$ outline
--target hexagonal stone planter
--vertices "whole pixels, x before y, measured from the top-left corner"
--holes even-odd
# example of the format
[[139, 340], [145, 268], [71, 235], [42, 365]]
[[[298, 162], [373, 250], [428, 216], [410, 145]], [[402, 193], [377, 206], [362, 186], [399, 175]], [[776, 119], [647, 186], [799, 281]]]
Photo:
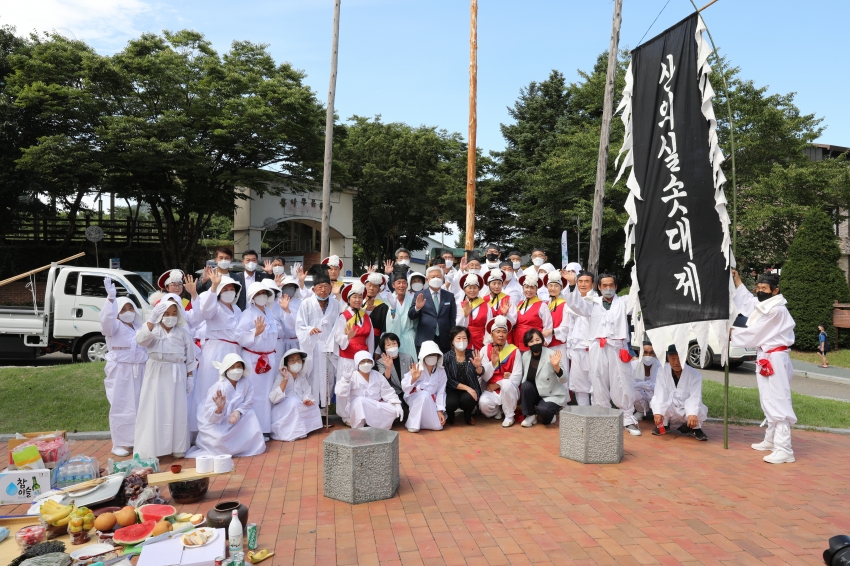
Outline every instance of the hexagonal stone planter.
[[368, 427], [366, 428], [334, 431], [323, 442], [324, 493], [326, 497], [355, 504], [393, 498], [399, 486], [399, 444], [397, 432]]
[[624, 456], [623, 437], [623, 410], [592, 406], [565, 406], [560, 412], [559, 430], [560, 434], [560, 456], [586, 464], [602, 464], [619, 463]]

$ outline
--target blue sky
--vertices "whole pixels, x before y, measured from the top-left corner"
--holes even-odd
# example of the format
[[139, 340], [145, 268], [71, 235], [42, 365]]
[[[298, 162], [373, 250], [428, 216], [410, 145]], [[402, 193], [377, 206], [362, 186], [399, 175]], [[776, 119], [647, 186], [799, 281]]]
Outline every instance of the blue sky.
[[[341, 35], [336, 109], [340, 117], [382, 115], [384, 120], [440, 127], [466, 135], [468, 115], [468, 54], [469, 0], [342, 0]], [[0, 10], [0, 24], [15, 24], [19, 31], [55, 29], [91, 43], [100, 53], [113, 53], [142, 31], [189, 28], [204, 33], [219, 51], [226, 51], [233, 39], [266, 43], [274, 57], [306, 72], [306, 82], [326, 101], [328, 87], [333, 0], [244, 0], [240, 2], [212, 0], [31, 0], [5, 4]], [[743, 71], [741, 75], [776, 93], [798, 92], [796, 101], [803, 113], [816, 113], [828, 127], [820, 142], [850, 147], [850, 113], [843, 104], [850, 86], [850, 69], [843, 52], [844, 25], [850, 18], [850, 2], [835, 0], [807, 3], [785, 1], [720, 0], [703, 13], [721, 52]], [[488, 151], [504, 148], [498, 125], [509, 120], [506, 108], [514, 103], [521, 87], [547, 77], [551, 69], [561, 70], [570, 82], [578, 79], [577, 69], [590, 69], [597, 55], [608, 48], [613, 3], [609, 0], [479, 0], [479, 60], [478, 145]], [[620, 48], [635, 47], [667, 0], [625, 0]], [[693, 11], [689, 0], [671, 0], [647, 37], [658, 33]]]

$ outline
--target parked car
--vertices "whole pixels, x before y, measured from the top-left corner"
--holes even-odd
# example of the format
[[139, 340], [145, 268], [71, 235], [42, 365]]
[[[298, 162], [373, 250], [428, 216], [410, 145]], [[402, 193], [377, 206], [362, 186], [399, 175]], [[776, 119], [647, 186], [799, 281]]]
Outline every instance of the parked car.
[[142, 311], [144, 320], [150, 308], [148, 298], [156, 289], [137, 273], [114, 269], [59, 266], [52, 266], [48, 272], [43, 307], [15, 306], [0, 306], [0, 359], [34, 359], [46, 354], [57, 352], [68, 353], [86, 362], [103, 360], [107, 351], [105, 338], [101, 333], [99, 314], [107, 296], [104, 286], [104, 278], [109, 276], [114, 282], [118, 296], [126, 296]]

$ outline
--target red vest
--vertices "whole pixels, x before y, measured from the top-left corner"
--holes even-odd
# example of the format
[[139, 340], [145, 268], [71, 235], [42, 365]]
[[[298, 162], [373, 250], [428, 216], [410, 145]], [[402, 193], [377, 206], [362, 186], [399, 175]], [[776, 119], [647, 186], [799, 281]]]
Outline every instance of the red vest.
[[[366, 311], [361, 310], [363, 316], [362, 321], [362, 325], [357, 325], [351, 322], [357, 328], [357, 332], [355, 336], [349, 340], [348, 348], [340, 349], [340, 357], [348, 359], [353, 359], [358, 351], [368, 351], [367, 340], [373, 329], [369, 315], [364, 312]], [[348, 308], [342, 313], [348, 323], [355, 316]], [[346, 329], [350, 329], [349, 325]]]
[[[512, 374], [518, 355], [518, 349], [513, 349], [494, 371], [493, 376], [488, 380], [488, 384], [492, 383], [496, 383], [504, 379]], [[492, 356], [494, 344], [490, 343], [487, 347], [486, 354], [489, 360]], [[507, 344], [504, 348], [508, 348], [511, 344]]]
[[488, 306], [486, 302], [482, 302], [478, 307], [474, 309], [470, 315], [467, 327], [471, 336], [471, 345], [474, 349], [478, 350], [482, 349], [484, 345], [485, 327], [488, 320]]
[[[566, 303], [562, 298], [558, 297], [549, 303], [549, 308], [553, 323], [553, 330], [561, 324], [563, 320]], [[565, 344], [556, 338], [553, 332], [549, 346], [550, 348]], [[553, 307], [552, 303], [559, 300], [560, 302]]]
[[[526, 352], [529, 348], [524, 345], [523, 338], [526, 332], [534, 327], [542, 332], [543, 325], [538, 313], [541, 308], [548, 308], [545, 303], [539, 300], [534, 303], [522, 313], [518, 309], [517, 316], [517, 321], [512, 333], [512, 343], [518, 347], [521, 352]], [[518, 306], [522, 307], [525, 301]]]

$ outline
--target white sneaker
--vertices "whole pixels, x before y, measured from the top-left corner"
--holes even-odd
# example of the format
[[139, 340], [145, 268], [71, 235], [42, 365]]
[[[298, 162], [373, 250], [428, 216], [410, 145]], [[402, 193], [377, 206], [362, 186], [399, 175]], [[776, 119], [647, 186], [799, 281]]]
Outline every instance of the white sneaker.
[[125, 448], [118, 446], [113, 446], [111, 450], [112, 454], [113, 454], [120, 457], [124, 457], [129, 456], [129, 452]]
[[537, 422], [537, 418], [536, 415], [528, 416], [526, 416], [521, 425], [523, 427], [529, 428], [533, 426]]
[[631, 435], [636, 436], [641, 436], [642, 434], [641, 430], [639, 429], [637, 425], [633, 424], [632, 424], [624, 426], [625, 430], [631, 434]]
[[557, 422], [557, 415], [558, 414], [554, 415], [552, 421], [548, 424], [556, 424]]
[[774, 444], [765, 440], [756, 444], [752, 444], [751, 447], [752, 449], [760, 451], [768, 451], [773, 452], [775, 449]]
[[171, 455], [176, 459], [180, 459], [184, 458], [185, 454], [186, 453], [179, 452], [175, 452]]
[[504, 417], [504, 415], [502, 411], [500, 410], [499, 409], [494, 417], [494, 419], [498, 420], [502, 420]]
[[783, 450], [776, 450], [762, 459], [766, 462], [774, 464], [791, 463], [795, 462], [795, 459], [793, 455]]
[[502, 424], [503, 427], [507, 428], [511, 426], [515, 423], [515, 419], [511, 416], [507, 416], [504, 420]]
[[420, 429], [416, 428], [407, 428], [408, 432], [413, 433], [418, 433]]

